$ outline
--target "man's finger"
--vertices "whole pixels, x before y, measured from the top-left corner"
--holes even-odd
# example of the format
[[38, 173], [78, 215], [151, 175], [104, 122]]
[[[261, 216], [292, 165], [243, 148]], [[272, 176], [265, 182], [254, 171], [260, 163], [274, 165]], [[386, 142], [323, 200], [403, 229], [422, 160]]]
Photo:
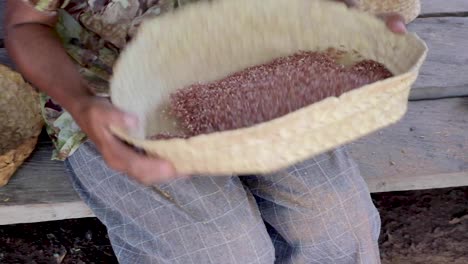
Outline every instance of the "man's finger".
[[138, 128], [139, 121], [137, 117], [127, 113], [122, 112], [113, 108], [112, 107], [112, 112], [110, 112], [108, 116], [106, 121], [108, 127], [113, 126], [128, 130], [134, 130]]
[[400, 14], [396, 13], [385, 13], [387, 14], [382, 14], [378, 15], [378, 17], [384, 20], [387, 26], [391, 31], [395, 33], [404, 34], [407, 32], [406, 27], [404, 20], [404, 19]]
[[140, 159], [138, 159], [134, 166], [131, 167], [129, 174], [133, 174], [138, 175], [138, 180], [144, 184], [150, 185], [151, 184], [163, 183], [167, 182], [176, 178], [181, 178], [181, 176], [177, 175], [175, 170], [172, 165], [168, 162], [163, 160], [148, 158], [150, 157], [143, 157]]
[[121, 171], [135, 178], [141, 182], [147, 184], [163, 182], [177, 177], [174, 167], [168, 162], [164, 160], [149, 157], [138, 153], [116, 138], [109, 132], [106, 139], [108, 145], [104, 147], [103, 154], [109, 159], [109, 163], [113, 165], [114, 169]]
[[175, 170], [169, 162], [155, 158], [147, 157], [146, 155], [139, 153], [121, 141], [110, 131], [110, 127], [113, 126], [129, 130], [138, 128], [138, 122], [137, 118], [116, 109], [109, 104], [109, 108], [104, 116], [101, 116], [100, 121], [102, 130], [98, 133], [101, 137], [98, 141], [100, 144], [100, 149], [102, 154], [105, 158], [108, 165], [113, 169], [127, 174], [135, 178], [140, 181], [148, 182], [153, 181], [166, 180], [175, 177]]

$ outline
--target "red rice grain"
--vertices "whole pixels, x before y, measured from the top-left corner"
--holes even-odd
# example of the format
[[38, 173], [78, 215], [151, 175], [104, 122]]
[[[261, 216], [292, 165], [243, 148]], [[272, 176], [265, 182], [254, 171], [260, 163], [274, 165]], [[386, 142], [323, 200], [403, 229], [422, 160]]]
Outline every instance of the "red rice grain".
[[[204, 84], [195, 84], [179, 90], [171, 95], [171, 112], [180, 122], [183, 128], [187, 130], [189, 136], [247, 127], [277, 118], [331, 96], [339, 96], [348, 91], [376, 81], [391, 77], [392, 73], [381, 64], [371, 60], [363, 60], [348, 68], [338, 63], [328, 53], [310, 52], [300, 52], [293, 55], [276, 59], [266, 64], [255, 66], [233, 74], [221, 80]], [[159, 138], [169, 138], [172, 136], [165, 135]]]

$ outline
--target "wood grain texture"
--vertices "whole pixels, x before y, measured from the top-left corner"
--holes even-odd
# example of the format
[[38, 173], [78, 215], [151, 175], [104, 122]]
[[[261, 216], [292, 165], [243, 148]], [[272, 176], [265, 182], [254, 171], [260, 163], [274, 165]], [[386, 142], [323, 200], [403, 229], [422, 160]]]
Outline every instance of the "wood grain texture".
[[468, 171], [457, 173], [449, 173], [429, 175], [411, 176], [409, 180], [406, 175], [391, 177], [386, 177], [385, 179], [377, 178], [366, 178], [366, 182], [370, 189], [372, 193], [385, 192], [390, 192], [396, 190], [400, 191], [411, 190], [433, 189], [440, 188], [446, 188], [460, 186], [468, 186]]
[[51, 161], [52, 145], [46, 135], [41, 135], [40, 141], [32, 155], [20, 168], [5, 187], [0, 188], [0, 206], [7, 206], [30, 204], [38, 204], [59, 203], [75, 201], [80, 199], [73, 190], [64, 166], [63, 162], [55, 161]]
[[95, 216], [94, 215], [91, 210], [82, 202], [78, 200], [78, 201], [62, 203], [40, 204], [31, 204], [12, 206], [0, 206], [0, 225], [27, 223], [31, 223], [47, 221], [69, 219], [91, 217]]
[[468, 1], [464, 0], [421, 0], [421, 15], [433, 14], [442, 13], [451, 13], [464, 12], [468, 12]]
[[[428, 93], [427, 98], [441, 97], [445, 97], [450, 94], [455, 95], [468, 95], [468, 57], [468, 17], [450, 17], [446, 18], [418, 18], [409, 26], [409, 30], [418, 34], [427, 43], [429, 50], [427, 58], [421, 69], [418, 79], [413, 86], [412, 99], [416, 97], [421, 97], [421, 94]], [[415, 91], [418, 89], [424, 89], [426, 88], [432, 91]]]
[[19, 223], [29, 223], [76, 218], [90, 217], [94, 216], [90, 209], [83, 203], [72, 187], [69, 177], [65, 169], [63, 162], [51, 161], [52, 145], [47, 136], [43, 134], [40, 139], [35, 151], [31, 156], [16, 173], [8, 184], [4, 187], [0, 189], [0, 225], [14, 224]]
[[[387, 182], [385, 188], [381, 190], [375, 186], [371, 190], [375, 192], [380, 191], [401, 190], [411, 188], [418, 188], [412, 181], [421, 182], [417, 177], [430, 177], [433, 182], [432, 187], [445, 186], [449, 180], [444, 177], [434, 178], [433, 175], [456, 175], [466, 180], [461, 185], [467, 184], [468, 176], [468, 98], [458, 98], [429, 101], [411, 102], [408, 112], [402, 121], [390, 127], [351, 144], [350, 151], [358, 163], [366, 180], [378, 180], [383, 183]], [[397, 177], [398, 181], [393, 180]]]
[[[377, 133], [368, 136], [349, 145], [350, 153], [358, 163], [371, 192], [394, 191], [413, 189], [449, 187], [468, 184], [468, 98], [457, 98], [431, 101], [411, 102], [406, 116], [402, 121]], [[30, 159], [19, 170], [6, 187], [0, 189], [0, 214], [5, 213], [13, 214], [0, 222], [0, 224], [6, 224], [53, 220], [58, 220], [68, 218], [88, 217], [93, 215], [82, 202], [72, 188], [62, 162], [50, 161], [51, 143], [43, 136], [41, 142]]]

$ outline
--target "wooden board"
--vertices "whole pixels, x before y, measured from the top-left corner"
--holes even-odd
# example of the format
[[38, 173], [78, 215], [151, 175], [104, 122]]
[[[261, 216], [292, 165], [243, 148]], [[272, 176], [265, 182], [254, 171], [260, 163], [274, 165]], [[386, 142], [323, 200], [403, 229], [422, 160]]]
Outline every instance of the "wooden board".
[[468, 95], [468, 55], [468, 17], [448, 17], [446, 18], [418, 18], [409, 27], [410, 31], [415, 32], [427, 43], [429, 50], [427, 58], [421, 69], [420, 74], [413, 88], [411, 99], [418, 99], [454, 96]]
[[[0, 189], [0, 203], [11, 205], [16, 205], [40, 203], [59, 202], [68, 202], [78, 200], [78, 196], [71, 190], [71, 185], [68, 181], [63, 162], [51, 160], [51, 156], [52, 144], [44, 133], [33, 154], [16, 173], [12, 181], [4, 187]], [[34, 195], [24, 195], [28, 193], [34, 193]]]
[[89, 209], [79, 198], [79, 197], [73, 189], [64, 166], [63, 162], [51, 161], [52, 145], [46, 135], [41, 135], [41, 139], [32, 155], [18, 171], [11, 180], [8, 185], [0, 189], [0, 224], [23, 223], [86, 217], [94, 215]]
[[466, 0], [421, 0], [421, 15], [425, 16], [427, 15], [431, 15], [443, 13], [455, 13], [468, 12], [468, 1]]
[[408, 112], [402, 121], [386, 129], [351, 144], [350, 149], [353, 156], [357, 161], [370, 188], [374, 192], [446, 187], [458, 185], [468, 185], [468, 98], [457, 98], [429, 101], [411, 102]]
[[430, 49], [427, 62], [423, 67], [420, 77], [415, 85], [410, 97], [413, 100], [430, 99], [463, 96], [468, 96], [468, 76], [461, 72], [467, 72], [468, 66], [468, 39], [466, 36], [468, 29], [468, 0], [421, 0], [422, 5], [420, 18], [415, 20], [409, 27], [410, 30], [416, 32], [427, 42]]
[[0, 221], [0, 225], [16, 224], [23, 223], [32, 223], [68, 219], [74, 219], [79, 218], [94, 217], [94, 215], [88, 207], [81, 201], [77, 200], [78, 201], [63, 203], [37, 204], [28, 204], [15, 206], [1, 207], [0, 205], [0, 212], [1, 216]]
[[[360, 166], [362, 173], [372, 192], [393, 191], [427, 188], [433, 188], [468, 185], [468, 98], [460, 98], [421, 102], [411, 102], [407, 115], [401, 122], [349, 145], [350, 152]], [[33, 155], [16, 174], [8, 185], [0, 189], [0, 224], [21, 223], [84, 217], [92, 216], [92, 212], [80, 201], [70, 184], [62, 162], [50, 161], [51, 149], [51, 143], [43, 139]]]

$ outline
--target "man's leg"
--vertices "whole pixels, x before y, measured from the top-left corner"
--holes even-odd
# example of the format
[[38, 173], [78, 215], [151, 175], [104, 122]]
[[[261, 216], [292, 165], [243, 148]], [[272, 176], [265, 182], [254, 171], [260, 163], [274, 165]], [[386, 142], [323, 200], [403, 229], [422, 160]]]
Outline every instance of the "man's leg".
[[177, 180], [171, 183], [154, 187], [145, 187], [108, 168], [92, 143], [86, 142], [67, 162], [74, 186], [83, 199], [101, 221], [106, 225], [112, 245], [119, 262], [124, 264], [147, 263], [180, 263], [209, 264], [248, 263], [269, 264], [274, 262], [274, 249], [263, 222], [254, 199], [250, 192], [245, 190], [238, 177], [197, 177], [187, 180]]
[[362, 178], [355, 163], [349, 157], [344, 147], [334, 151], [323, 154], [292, 167], [284, 171], [260, 177], [247, 177], [241, 179], [257, 198], [262, 216], [267, 223], [275, 245], [278, 263], [367, 263], [371, 264], [380, 263], [377, 242], [380, 230], [380, 219], [377, 211], [373, 204], [366, 184]]

